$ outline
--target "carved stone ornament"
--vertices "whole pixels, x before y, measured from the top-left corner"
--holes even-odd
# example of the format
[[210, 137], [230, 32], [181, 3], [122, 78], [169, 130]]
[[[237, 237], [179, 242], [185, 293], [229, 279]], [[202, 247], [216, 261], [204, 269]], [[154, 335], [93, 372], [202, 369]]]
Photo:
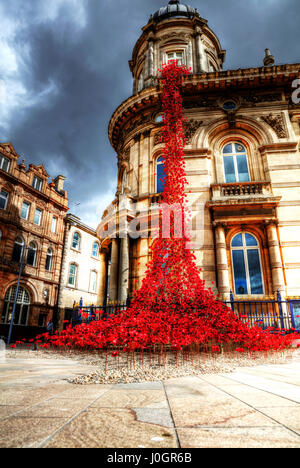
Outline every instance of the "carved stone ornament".
[[190, 144], [192, 139], [196, 132], [201, 126], [203, 123], [203, 121], [190, 119], [192, 120], [185, 122], [185, 130], [186, 144]]
[[118, 161], [121, 162], [128, 162], [129, 160], [130, 151], [130, 147], [129, 147], [127, 148], [123, 151], [124, 152], [119, 153], [118, 157]]
[[156, 134], [155, 132], [154, 139], [154, 146], [158, 145], [158, 144], [162, 143], [162, 134], [161, 132], [157, 132]]
[[284, 117], [282, 114], [270, 114], [267, 116], [263, 116], [261, 117], [267, 124], [271, 126], [279, 138], [288, 138], [288, 135]]
[[161, 37], [161, 41], [164, 42], [166, 42], [179, 39], [187, 42], [189, 41], [191, 36], [188, 34], [179, 33], [175, 32], [172, 32]]

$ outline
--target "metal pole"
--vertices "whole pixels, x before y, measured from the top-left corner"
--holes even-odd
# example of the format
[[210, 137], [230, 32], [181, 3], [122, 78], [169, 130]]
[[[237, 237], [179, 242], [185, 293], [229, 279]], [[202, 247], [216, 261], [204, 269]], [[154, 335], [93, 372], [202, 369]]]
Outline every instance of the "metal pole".
[[20, 282], [21, 278], [23, 262], [24, 253], [26, 248], [25, 249], [25, 245], [23, 245], [22, 248], [20, 261], [20, 265], [18, 279], [15, 295], [15, 297], [13, 307], [12, 314], [9, 331], [7, 344], [8, 344], [9, 346], [11, 337], [12, 331], [13, 323], [15, 312], [17, 299]]

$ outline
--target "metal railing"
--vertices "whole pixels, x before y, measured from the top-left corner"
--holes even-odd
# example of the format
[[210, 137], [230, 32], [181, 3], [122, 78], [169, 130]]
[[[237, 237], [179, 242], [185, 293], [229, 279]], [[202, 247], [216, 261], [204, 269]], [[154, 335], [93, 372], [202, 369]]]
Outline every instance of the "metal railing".
[[[273, 328], [276, 330], [291, 330], [295, 329], [300, 331], [300, 299], [292, 299], [282, 300], [279, 290], [276, 299], [267, 299], [255, 300], [247, 299], [236, 300], [231, 292], [229, 301], [224, 301], [224, 304], [228, 306], [241, 320], [248, 323], [252, 326], [256, 325], [263, 329]], [[117, 304], [117, 303], [100, 306], [78, 306], [73, 309], [72, 326], [82, 323], [88, 323], [94, 320], [99, 320], [106, 319], [119, 313], [127, 309], [130, 304], [129, 299], [124, 303]]]

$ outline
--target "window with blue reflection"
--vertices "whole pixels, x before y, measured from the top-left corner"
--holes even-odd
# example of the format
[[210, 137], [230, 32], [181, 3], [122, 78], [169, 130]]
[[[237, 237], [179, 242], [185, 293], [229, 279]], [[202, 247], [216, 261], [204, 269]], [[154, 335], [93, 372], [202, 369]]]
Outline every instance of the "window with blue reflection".
[[247, 182], [251, 181], [250, 180], [248, 162], [247, 152], [245, 146], [238, 142], [236, 143], [232, 143], [225, 145], [222, 152], [223, 156], [224, 169], [225, 175], [225, 179], [226, 183]]
[[165, 170], [164, 172], [165, 167], [164, 163], [164, 159], [161, 155], [157, 160], [156, 165], [156, 191], [157, 193], [161, 193], [164, 192], [164, 184], [163, 180], [165, 177]]
[[264, 294], [263, 279], [260, 255], [259, 246], [256, 238], [252, 235], [248, 233], [239, 233], [232, 240], [231, 245], [233, 268], [235, 293], [238, 295], [260, 295]]

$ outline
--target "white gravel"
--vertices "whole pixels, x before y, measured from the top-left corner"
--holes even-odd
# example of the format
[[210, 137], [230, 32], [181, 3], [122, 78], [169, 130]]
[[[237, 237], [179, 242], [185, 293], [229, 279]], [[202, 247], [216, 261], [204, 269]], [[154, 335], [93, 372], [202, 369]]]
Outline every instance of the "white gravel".
[[69, 379], [69, 382], [82, 385], [95, 384], [138, 383], [138, 382], [164, 380], [186, 376], [217, 373], [229, 373], [240, 367], [247, 367], [265, 364], [277, 364], [290, 362], [300, 355], [300, 350], [288, 350], [283, 352], [251, 353], [240, 354], [231, 352], [215, 355], [208, 353], [195, 354], [183, 357], [182, 353], [173, 353], [169, 352], [164, 356], [151, 354], [151, 362], [145, 352], [143, 357], [136, 352], [134, 356], [123, 353], [114, 358], [110, 353], [105, 353], [77, 351], [64, 351], [40, 350], [36, 351], [25, 349], [14, 349], [6, 351], [6, 356], [10, 358], [53, 359], [71, 359], [77, 361], [81, 366], [85, 364], [95, 366], [95, 370], [86, 375], [82, 375]]

